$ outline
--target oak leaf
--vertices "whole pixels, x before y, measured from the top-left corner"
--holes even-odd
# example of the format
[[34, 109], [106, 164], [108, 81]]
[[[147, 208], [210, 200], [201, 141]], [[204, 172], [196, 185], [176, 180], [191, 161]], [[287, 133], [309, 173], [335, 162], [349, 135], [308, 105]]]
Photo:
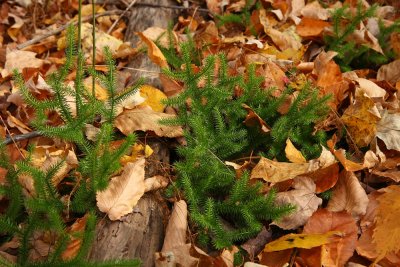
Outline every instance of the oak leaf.
[[108, 186], [104, 191], [97, 192], [96, 196], [97, 204], [99, 210], [108, 214], [110, 220], [118, 220], [123, 216], [129, 214], [145, 192], [144, 172], [145, 160], [146, 159], [142, 158], [133, 163], [128, 163], [125, 167], [123, 173], [119, 176], [113, 177]]
[[398, 218], [400, 218], [400, 186], [396, 185], [392, 185], [387, 187], [383, 189], [384, 193], [376, 198], [379, 204], [377, 208], [377, 213], [375, 221], [376, 225], [373, 235], [373, 241], [377, 246], [377, 251], [378, 255], [376, 259], [375, 258], [375, 263], [379, 262], [382, 259], [389, 253], [392, 252], [396, 253], [400, 250], [400, 246], [399, 242], [400, 238], [400, 226], [398, 222]]

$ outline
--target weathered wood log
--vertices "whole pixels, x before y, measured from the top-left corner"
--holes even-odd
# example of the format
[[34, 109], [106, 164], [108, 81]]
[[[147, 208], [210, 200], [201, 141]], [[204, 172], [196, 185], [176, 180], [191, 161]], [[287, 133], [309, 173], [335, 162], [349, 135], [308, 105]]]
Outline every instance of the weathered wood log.
[[[112, 259], [132, 259], [137, 258], [141, 259], [143, 266], [154, 266], [154, 253], [161, 250], [163, 244], [166, 216], [165, 203], [162, 203], [156, 193], [147, 193], [139, 201], [132, 213], [126, 216], [120, 221], [112, 221], [105, 217], [97, 224], [95, 238], [89, 256], [90, 260], [99, 262]], [[161, 167], [169, 163], [169, 152], [166, 144], [159, 141], [152, 141], [148, 143], [154, 151], [152, 156], [148, 158], [145, 170], [147, 178], [159, 174], [164, 174]]]
[[[145, 30], [150, 27], [158, 27], [166, 29], [169, 23], [174, 21], [179, 13], [179, 10], [161, 7], [133, 6], [132, 12], [130, 16], [130, 19], [125, 36], [125, 41], [129, 41], [135, 48], [139, 38], [134, 32], [140, 32]], [[140, 53], [134, 57], [132, 61], [128, 65], [128, 67], [142, 70], [144, 71], [131, 70], [133, 80], [137, 80], [140, 76], [146, 79], [146, 83], [154, 86], [160, 88], [161, 84], [158, 77], [158, 72], [160, 72], [160, 68], [155, 64], [151, 62], [146, 53]], [[141, 0], [140, 3], [148, 3], [155, 6], [158, 5], [163, 6], [176, 5], [176, 1], [170, 0]]]

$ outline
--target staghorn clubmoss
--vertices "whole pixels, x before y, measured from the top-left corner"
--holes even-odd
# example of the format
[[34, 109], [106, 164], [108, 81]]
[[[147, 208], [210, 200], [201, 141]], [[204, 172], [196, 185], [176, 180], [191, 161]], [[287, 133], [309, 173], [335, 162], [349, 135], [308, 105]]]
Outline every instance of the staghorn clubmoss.
[[[35, 118], [30, 124], [44, 136], [60, 139], [74, 144], [79, 153], [78, 162], [78, 167], [69, 173], [68, 180], [78, 188], [75, 192], [72, 187], [66, 192], [61, 193], [59, 188], [51, 182], [65, 161], [59, 161], [45, 170], [38, 169], [32, 165], [32, 147], [25, 159], [19, 160], [14, 164], [10, 162], [4, 144], [0, 143], [0, 167], [6, 170], [6, 183], [0, 186], [0, 195], [9, 201], [4, 213], [0, 217], [0, 233], [2, 242], [9, 240], [13, 237], [17, 237], [20, 242], [17, 266], [139, 266], [140, 262], [136, 260], [126, 261], [111, 261], [103, 263], [88, 262], [86, 258], [94, 233], [97, 216], [95, 208], [95, 197], [97, 191], [103, 190], [107, 187], [110, 177], [121, 168], [120, 159], [136, 140], [134, 135], [127, 136], [124, 142], [117, 148], [112, 148], [111, 143], [114, 139], [113, 123], [115, 116], [115, 106], [135, 92], [140, 83], [120, 93], [116, 93], [116, 67], [109, 50], [105, 48], [106, 62], [109, 69], [105, 75], [89, 69], [88, 72], [103, 85], [108, 94], [108, 99], [103, 102], [96, 99], [94, 95], [83, 87], [83, 80], [86, 75], [86, 70], [83, 64], [83, 55], [75, 46], [76, 41], [73, 27], [69, 27], [67, 33], [66, 62], [59, 70], [50, 75], [47, 80], [54, 94], [48, 99], [40, 100], [33, 95], [18, 72], [14, 72], [14, 78], [26, 103], [35, 110]], [[31, 240], [36, 232], [46, 233], [55, 237], [50, 254], [42, 261], [32, 263], [28, 255], [32, 245]], [[85, 231], [70, 234], [67, 229], [69, 224], [65, 213], [75, 218], [87, 214]], [[79, 237], [82, 241], [77, 255], [71, 259], [63, 259], [63, 254], [71, 240], [72, 236]], [[99, 118], [103, 120], [95, 141], [88, 140], [85, 136], [85, 125], [93, 122]], [[30, 176], [33, 181], [34, 193], [30, 196], [23, 193], [23, 188], [19, 181], [21, 176]], [[71, 88], [64, 83], [68, 74], [76, 67], [75, 89]], [[49, 112], [57, 112], [62, 120], [62, 124], [55, 126], [50, 124], [48, 117]], [[67, 99], [72, 97], [75, 101], [76, 113], [73, 113]], [[0, 259], [2, 266], [16, 266], [3, 259]], [[66, 202], [62, 195], [70, 196]]]
[[[287, 113], [282, 115], [277, 110], [294, 90], [287, 88], [278, 98], [273, 95], [274, 89], [266, 90], [261, 87], [263, 79], [255, 74], [255, 66], [249, 66], [246, 75], [232, 76], [228, 74], [228, 66], [224, 55], [213, 55], [206, 58], [202, 66], [193, 67], [194, 63], [191, 56], [195, 50], [193, 41], [182, 44], [181, 70], [164, 70], [165, 75], [184, 84], [185, 89], [178, 95], [165, 101], [178, 110], [178, 118], [162, 122], [168, 124], [181, 125], [185, 128], [184, 136], [188, 145], [177, 148], [181, 160], [175, 164], [178, 176], [174, 187], [180, 189], [189, 204], [190, 218], [199, 235], [198, 240], [205, 245], [212, 243], [215, 248], [220, 249], [245, 240], [255, 235], [260, 231], [264, 221], [278, 218], [292, 210], [292, 206], [278, 206], [274, 205], [275, 193], [271, 192], [265, 196], [260, 194], [261, 183], [250, 183], [248, 172], [237, 178], [235, 171], [225, 164], [225, 160], [232, 160], [243, 154], [265, 152], [271, 158], [285, 159], [284, 151], [286, 139], [290, 138], [309, 159], [320, 153], [320, 144], [324, 143], [324, 132], [319, 132], [313, 135], [314, 123], [324, 118], [327, 109], [325, 103], [329, 97], [319, 97], [317, 91], [309, 85], [304, 86], [292, 103]], [[247, 105], [271, 126], [271, 131], [266, 134], [256, 127], [246, 127], [243, 122], [247, 114], [242, 105]]]

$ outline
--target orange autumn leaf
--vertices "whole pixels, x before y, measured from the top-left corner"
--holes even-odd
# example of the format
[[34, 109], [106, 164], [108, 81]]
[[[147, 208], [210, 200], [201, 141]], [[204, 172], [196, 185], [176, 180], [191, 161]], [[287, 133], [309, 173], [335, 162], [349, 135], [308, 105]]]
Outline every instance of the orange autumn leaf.
[[258, 127], [262, 133], [268, 133], [270, 130], [271, 129], [263, 119], [257, 114], [256, 114], [252, 108], [245, 104], [242, 104], [242, 106], [248, 113], [243, 123], [247, 126], [250, 127]]
[[330, 26], [330, 23], [325, 21], [311, 18], [304, 17], [301, 21], [296, 27], [296, 30], [298, 34], [302, 37], [317, 37], [321, 36], [325, 28]]
[[168, 68], [168, 64], [166, 59], [164, 55], [163, 55], [161, 51], [156, 45], [153, 41], [146, 37], [143, 33], [139, 32], [135, 33], [140, 37], [143, 42], [147, 45], [148, 49], [148, 55], [152, 62], [153, 62], [162, 68]]
[[82, 238], [77, 237], [73, 236], [72, 235], [76, 235], [77, 231], [81, 233], [85, 230], [88, 217], [88, 214], [85, 214], [82, 218], [78, 218], [71, 226], [69, 230], [69, 232], [71, 235], [71, 240], [70, 241], [66, 248], [61, 255], [61, 256], [63, 260], [68, 260], [73, 259], [77, 255], [82, 244]]
[[[355, 221], [350, 214], [343, 212], [331, 212], [325, 209], [320, 209], [314, 213], [304, 227], [303, 233], [310, 234], [326, 233], [332, 231], [338, 231], [344, 233], [340, 236], [336, 236], [334, 241], [324, 245], [320, 248], [314, 248], [315, 253], [313, 253], [313, 257], [320, 257], [320, 259], [322, 266], [343, 266], [353, 254], [356, 246], [358, 228]], [[304, 261], [313, 260], [312, 257], [308, 258], [303, 257]]]

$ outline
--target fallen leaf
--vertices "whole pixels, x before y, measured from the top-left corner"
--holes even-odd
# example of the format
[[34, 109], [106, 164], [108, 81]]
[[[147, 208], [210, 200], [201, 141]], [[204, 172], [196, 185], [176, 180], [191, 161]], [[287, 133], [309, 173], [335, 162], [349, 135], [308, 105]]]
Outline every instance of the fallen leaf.
[[284, 204], [291, 204], [295, 205], [296, 210], [277, 221], [275, 221], [272, 223], [283, 229], [295, 229], [305, 224], [311, 216], [318, 208], [322, 203], [322, 199], [317, 197], [315, 193], [315, 184], [311, 178], [305, 177], [295, 177], [293, 185], [294, 189], [286, 192], [278, 192], [275, 202], [279, 205]]
[[358, 78], [355, 80], [359, 85], [359, 86], [364, 93], [367, 94], [368, 97], [373, 98], [382, 98], [386, 95], [386, 91], [375, 83], [369, 80], [362, 78]]
[[36, 53], [28, 51], [12, 50], [7, 49], [6, 60], [4, 67], [4, 68], [1, 72], [2, 77], [5, 78], [11, 75], [14, 69], [18, 70], [18, 72], [22, 73], [24, 69], [29, 68], [33, 68], [38, 69], [42, 67], [44, 65], [45, 61], [41, 59], [36, 58]]
[[148, 39], [143, 33], [139, 32], [135, 33], [140, 37], [143, 42], [147, 45], [148, 49], [148, 55], [152, 62], [156, 64], [162, 68], [168, 68], [168, 64], [166, 59], [164, 55], [163, 55], [161, 51], [152, 40]]
[[376, 216], [375, 220], [376, 224], [373, 234], [373, 241], [376, 245], [378, 255], [374, 262], [375, 263], [379, 262], [382, 259], [390, 252], [397, 253], [400, 249], [400, 245], [398, 241], [400, 238], [400, 226], [398, 222], [398, 218], [400, 217], [400, 186], [396, 185], [392, 185], [381, 190], [385, 193], [377, 197], [378, 204]]
[[293, 26], [291, 26], [284, 30], [285, 31], [280, 31], [275, 29], [271, 27], [264, 29], [265, 33], [269, 36], [277, 47], [282, 51], [291, 48], [297, 50], [298, 50], [302, 47], [300, 35], [299, 37], [296, 32], [296, 28]]
[[339, 164], [337, 163], [333, 163], [333, 164], [310, 173], [305, 174], [305, 176], [309, 177], [313, 180], [316, 185], [316, 193], [318, 194], [326, 191], [330, 189], [335, 186], [339, 177]]
[[358, 218], [366, 213], [366, 211], [368, 204], [368, 197], [364, 189], [363, 189], [354, 173], [343, 170], [340, 174], [339, 179], [336, 185], [333, 190], [332, 196], [329, 201], [327, 207], [328, 210], [333, 212], [346, 211], [350, 214], [355, 218]]
[[176, 81], [171, 79], [165, 75], [161, 73], [159, 77], [163, 88], [163, 91], [167, 97], [170, 97], [175, 95], [183, 91], [183, 85], [180, 84]]
[[284, 250], [291, 248], [303, 248], [307, 249], [320, 246], [328, 243], [332, 242], [332, 237], [333, 237], [342, 233], [338, 231], [331, 231], [321, 234], [296, 234], [292, 233], [281, 237], [280, 238], [269, 243], [265, 246], [264, 251], [267, 252], [277, 251]]
[[172, 210], [171, 214], [166, 230], [163, 246], [161, 251], [164, 252], [172, 251], [175, 248], [186, 244], [186, 231], [188, 226], [187, 215], [188, 214], [186, 201], [185, 203], [184, 199], [174, 203], [174, 206]]
[[251, 260], [262, 251], [265, 246], [265, 244], [272, 240], [272, 232], [270, 231], [264, 226], [261, 231], [257, 234], [257, 236], [253, 238], [246, 241], [241, 247], [243, 249], [248, 253]]
[[163, 137], [170, 137], [170, 138], [183, 136], [183, 129], [178, 126], [169, 126], [160, 124], [159, 121], [162, 119], [171, 119], [175, 117], [175, 115], [168, 114], [156, 112], [149, 108], [138, 108], [126, 111], [119, 115], [115, 120], [115, 125], [123, 134], [127, 135], [136, 131], [154, 131], [158, 136]]
[[154, 191], [161, 188], [165, 188], [169, 183], [168, 177], [167, 179], [166, 177], [159, 175], [158, 175], [145, 179], [144, 183], [145, 185], [145, 192]]
[[148, 85], [144, 85], [140, 87], [140, 94], [145, 100], [144, 102], [139, 105], [140, 106], [150, 106], [153, 111], [159, 112], [163, 112], [165, 108], [165, 106], [162, 102], [162, 100], [166, 99], [167, 97], [162, 91], [152, 86]]
[[307, 4], [301, 11], [301, 15], [303, 15], [303, 17], [315, 19], [320, 20], [326, 20], [331, 17], [331, 12], [327, 9], [323, 8], [318, 1], [314, 1], [312, 2]]
[[263, 133], [268, 133], [270, 130], [271, 129], [263, 119], [251, 109], [252, 108], [245, 104], [242, 104], [242, 106], [248, 113], [243, 123], [247, 126], [250, 127], [254, 127], [254, 126], [258, 127], [261, 131]]
[[381, 120], [377, 123], [376, 136], [383, 141], [388, 149], [392, 149], [400, 151], [400, 113], [392, 113], [385, 109], [381, 111]]
[[130, 213], [141, 197], [145, 192], [144, 171], [145, 159], [142, 158], [133, 163], [128, 163], [125, 167], [121, 175], [112, 178], [108, 186], [105, 190], [96, 193], [97, 205], [100, 211], [106, 213], [111, 220], [118, 220], [122, 217]]
[[[331, 243], [323, 245], [320, 249], [316, 248], [311, 249], [321, 253], [321, 266], [333, 267], [340, 266], [344, 266], [345, 264], [353, 254], [356, 246], [358, 228], [355, 221], [350, 214], [343, 212], [331, 212], [325, 209], [320, 209], [314, 213], [304, 227], [303, 232], [309, 234], [311, 233], [316, 234], [320, 233], [320, 234], [332, 231], [338, 231], [343, 234], [335, 237]], [[303, 257], [303, 259], [307, 261], [308, 259]]]
[[296, 27], [296, 32], [302, 37], [318, 37], [322, 36], [323, 33], [325, 28], [330, 26], [330, 23], [322, 20], [304, 17], [303, 17], [301, 21]]
[[[154, 42], [156, 42], [157, 41], [159, 45], [163, 46], [161, 47], [169, 48], [170, 44], [170, 42], [168, 37], [167, 30], [163, 28], [157, 27], [150, 27], [145, 30], [142, 33], [146, 38]], [[173, 36], [175, 37], [174, 31], [172, 31]]]
[[346, 170], [347, 171], [357, 171], [361, 170], [365, 168], [362, 164], [357, 163], [347, 159], [346, 157], [346, 153], [344, 149], [334, 149], [334, 143], [332, 140], [328, 140], [327, 142], [328, 146], [338, 160], [343, 166]]
[[81, 247], [82, 243], [82, 237], [76, 237], [78, 233], [82, 234], [85, 230], [88, 216], [88, 213], [81, 218], [79, 218], [70, 226], [68, 231], [71, 237], [69, 238], [71, 238], [67, 246], [61, 255], [61, 258], [65, 261], [75, 258], [79, 251]]
[[253, 169], [251, 173], [251, 179], [257, 178], [261, 178], [268, 182], [272, 182], [274, 183], [292, 179], [297, 176], [303, 174], [304, 174], [317, 169], [308, 163], [295, 163], [279, 162], [273, 161], [263, 157], [262, 156], [260, 160], [257, 164]]
[[290, 162], [297, 163], [306, 163], [306, 160], [299, 150], [296, 148], [290, 140], [291, 139], [287, 139], [286, 142], [285, 153], [286, 157]]
[[399, 81], [400, 81], [400, 59], [398, 59], [386, 65], [382, 65], [379, 69], [377, 75], [377, 80], [379, 81], [383, 80], [387, 81], [392, 84], [394, 84]]

